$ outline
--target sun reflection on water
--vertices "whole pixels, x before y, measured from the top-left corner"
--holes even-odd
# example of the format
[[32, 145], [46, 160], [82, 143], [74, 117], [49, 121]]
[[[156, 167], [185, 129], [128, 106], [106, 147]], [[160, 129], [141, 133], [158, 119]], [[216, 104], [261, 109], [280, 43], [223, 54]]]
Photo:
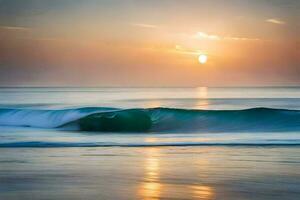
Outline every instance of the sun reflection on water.
[[147, 108], [154, 108], [161, 107], [162, 106], [162, 102], [158, 100], [152, 100], [148, 102], [145, 104], [146, 109]]
[[159, 181], [160, 172], [159, 159], [158, 154], [159, 156], [159, 149], [155, 148], [148, 148], [146, 153], [145, 166], [145, 176], [139, 191], [139, 193], [144, 200], [153, 200], [160, 199], [160, 196], [162, 185]]
[[206, 200], [210, 200], [214, 199], [214, 191], [212, 187], [199, 185], [194, 185], [196, 186], [190, 186], [190, 188], [193, 192], [193, 197], [196, 199]]
[[198, 87], [197, 90], [197, 97], [200, 98], [207, 98], [208, 96], [208, 88], [206, 87]]
[[196, 104], [196, 109], [208, 109], [210, 105], [210, 103], [208, 99], [208, 88], [206, 87], [198, 87], [196, 90], [197, 94], [197, 98], [198, 100]]
[[207, 185], [201, 184], [195, 184], [195, 182], [185, 183], [180, 182], [184, 179], [188, 180], [190, 177], [180, 177], [180, 171], [176, 176], [174, 180], [178, 180], [179, 182], [166, 182], [162, 181], [163, 173], [162, 175], [161, 154], [161, 149], [157, 148], [146, 148], [144, 164], [144, 175], [143, 180], [138, 187], [138, 191], [139, 199], [148, 200], [155, 200], [173, 198], [180, 199], [184, 198], [185, 199], [192, 199], [211, 200], [215, 199], [215, 192], [213, 187]]

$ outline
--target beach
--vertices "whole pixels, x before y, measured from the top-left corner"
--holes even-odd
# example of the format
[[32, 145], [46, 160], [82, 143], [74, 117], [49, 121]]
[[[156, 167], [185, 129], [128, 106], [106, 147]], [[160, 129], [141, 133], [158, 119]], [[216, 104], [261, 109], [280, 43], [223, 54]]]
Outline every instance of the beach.
[[248, 146], [238, 147], [207, 146], [205, 147], [154, 147], [140, 148], [136, 147], [70, 148], [2, 148], [0, 158], [1, 165], [0, 170], [0, 199], [114, 199], [227, 199], [297, 199], [300, 194], [299, 188], [300, 182], [300, 147], [273, 146], [267, 147]]

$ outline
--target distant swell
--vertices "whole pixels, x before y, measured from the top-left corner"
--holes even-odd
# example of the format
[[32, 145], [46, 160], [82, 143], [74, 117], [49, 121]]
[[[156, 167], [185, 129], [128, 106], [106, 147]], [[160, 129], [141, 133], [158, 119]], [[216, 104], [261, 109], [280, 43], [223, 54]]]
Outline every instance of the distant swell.
[[272, 132], [277, 131], [296, 131], [300, 130], [300, 110], [289, 110], [266, 108], [255, 108], [243, 110], [194, 110], [163, 108], [139, 109], [122, 109], [94, 107], [88, 107], [86, 108], [56, 110], [43, 110], [21, 109], [0, 109], [0, 126], [17, 126], [41, 128], [84, 131], [103, 132], [194, 132], [228, 132], [245, 131], [249, 132], [256, 131]]

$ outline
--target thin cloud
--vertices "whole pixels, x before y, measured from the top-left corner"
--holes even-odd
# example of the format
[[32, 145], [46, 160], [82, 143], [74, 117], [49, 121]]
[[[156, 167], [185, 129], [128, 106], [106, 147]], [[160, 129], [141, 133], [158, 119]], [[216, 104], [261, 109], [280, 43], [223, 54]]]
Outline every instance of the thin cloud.
[[204, 32], [198, 32], [192, 37], [197, 39], [214, 40], [224, 40], [241, 41], [257, 41], [262, 39], [255, 38], [239, 37], [232, 37], [216, 35], [211, 35]]
[[40, 41], [65, 41], [63, 39], [53, 38], [38, 38], [33, 40]]
[[204, 32], [197, 32], [194, 36], [195, 38], [202, 39], [215, 40], [219, 40], [221, 39], [220, 36], [216, 35], [211, 35]]
[[282, 25], [286, 24], [287, 23], [283, 21], [278, 19], [270, 18], [272, 19], [267, 19], [266, 22], [275, 24]]
[[1, 29], [9, 30], [18, 31], [27, 31], [31, 30], [31, 28], [18, 26], [0, 26]]
[[156, 25], [151, 24], [137, 23], [133, 23], [130, 25], [143, 28], [158, 28], [158, 26]]
[[199, 50], [191, 49], [183, 47], [180, 45], [175, 45], [175, 50], [177, 53], [186, 54], [199, 55], [197, 54], [203, 53], [203, 52]]
[[239, 37], [224, 37], [224, 40], [228, 40], [243, 41], [258, 41], [262, 39], [257, 38], [253, 38]]

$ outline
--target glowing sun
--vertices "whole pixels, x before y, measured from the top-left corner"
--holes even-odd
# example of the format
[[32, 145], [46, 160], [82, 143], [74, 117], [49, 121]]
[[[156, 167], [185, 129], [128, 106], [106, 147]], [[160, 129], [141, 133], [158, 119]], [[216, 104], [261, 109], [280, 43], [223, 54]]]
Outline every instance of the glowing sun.
[[198, 60], [200, 64], [205, 64], [206, 63], [208, 58], [207, 55], [203, 54], [201, 54], [200, 56], [199, 54]]

